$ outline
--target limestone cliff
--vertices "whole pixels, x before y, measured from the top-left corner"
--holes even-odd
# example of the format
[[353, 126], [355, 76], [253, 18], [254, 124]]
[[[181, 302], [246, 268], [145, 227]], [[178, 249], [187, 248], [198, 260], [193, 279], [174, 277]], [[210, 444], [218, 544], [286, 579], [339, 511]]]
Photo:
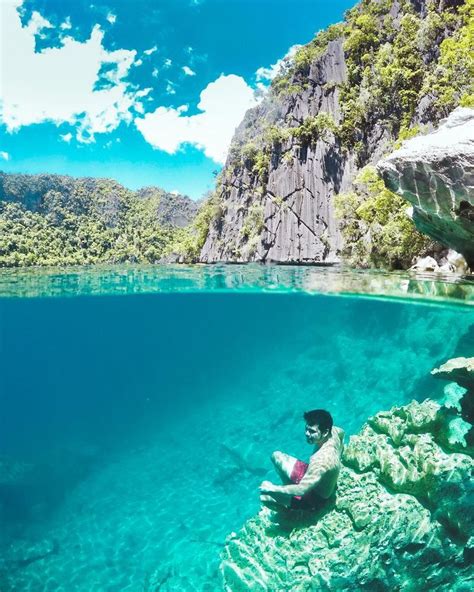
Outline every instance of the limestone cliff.
[[[215, 220], [202, 250], [201, 259], [208, 262], [223, 260], [241, 261], [254, 260], [294, 262], [334, 261], [340, 245], [340, 236], [337, 230], [331, 196], [348, 188], [355, 169], [354, 158], [350, 152], [344, 153], [340, 142], [331, 131], [312, 144], [294, 137], [278, 140], [266, 155], [259, 154], [263, 121], [269, 125], [289, 124], [296, 127], [321, 113], [328, 114], [338, 124], [340, 119], [339, 98], [339, 85], [347, 82], [347, 77], [342, 38], [330, 42], [325, 53], [311, 64], [307, 78], [308, 86], [292, 95], [277, 98], [272, 96], [247, 114], [237, 131], [225, 171], [221, 192], [223, 218]], [[243, 164], [234, 163], [235, 153], [243, 149]], [[256, 162], [259, 156], [263, 162]], [[254, 150], [252, 141], [256, 142]]]
[[407, 141], [402, 148], [377, 165], [388, 187], [402, 196], [413, 205], [413, 220], [420, 230], [464, 255], [469, 266], [474, 270], [474, 109], [457, 108], [436, 132]]
[[311, 590], [326, 591], [333, 590], [468, 591], [474, 580], [474, 511], [472, 506], [474, 454], [470, 433], [472, 417], [466, 409], [471, 409], [474, 359], [461, 358], [434, 372], [444, 379], [459, 378], [467, 388], [452, 382], [447, 385], [445, 400], [440, 403], [428, 400], [379, 413], [370, 419], [359, 434], [351, 437], [343, 455], [343, 465], [335, 498], [317, 514], [297, 517], [279, 516], [265, 508], [240, 531], [229, 536], [223, 553], [221, 568], [225, 591], [232, 592], [248, 590], [280, 592]]
[[[393, 146], [394, 140], [415, 134], [422, 125], [431, 126], [461, 102], [469, 90], [470, 78], [459, 74], [449, 60], [451, 47], [443, 47], [443, 39], [448, 38], [459, 44], [472, 10], [472, 2], [423, 0], [365, 0], [347, 12], [345, 22], [331, 27], [299, 50], [273, 82], [270, 91], [260, 105], [248, 112], [236, 132], [212, 202], [212, 210], [199, 259], [204, 262], [231, 261], [272, 261], [286, 263], [330, 263], [340, 259], [342, 240], [334, 208], [334, 196], [349, 191], [357, 172], [369, 163], [375, 163]], [[370, 241], [370, 231], [363, 238]], [[469, 60], [461, 51], [458, 56]]]

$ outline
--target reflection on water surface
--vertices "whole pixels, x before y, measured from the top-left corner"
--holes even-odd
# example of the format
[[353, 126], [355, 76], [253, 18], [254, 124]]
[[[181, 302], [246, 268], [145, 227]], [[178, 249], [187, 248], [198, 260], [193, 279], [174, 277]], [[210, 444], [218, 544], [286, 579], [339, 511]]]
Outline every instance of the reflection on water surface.
[[474, 305], [474, 281], [471, 276], [442, 276], [433, 273], [417, 274], [410, 272], [389, 272], [369, 270], [352, 270], [341, 267], [313, 266], [285, 266], [249, 264], [245, 265], [132, 265], [77, 267], [71, 268], [7, 269], [0, 270], [0, 296], [17, 297], [98, 295], [187, 292], [236, 292], [294, 292], [361, 295], [386, 298], [419, 299], [434, 302], [447, 302]]

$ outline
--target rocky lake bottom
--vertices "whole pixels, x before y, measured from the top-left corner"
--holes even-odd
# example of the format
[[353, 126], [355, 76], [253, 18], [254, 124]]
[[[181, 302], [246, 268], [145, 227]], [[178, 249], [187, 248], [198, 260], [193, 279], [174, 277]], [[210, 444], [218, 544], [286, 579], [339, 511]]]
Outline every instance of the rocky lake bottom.
[[[223, 589], [219, 568], [226, 538], [259, 512], [258, 485], [264, 479], [276, 480], [269, 455], [278, 448], [306, 460], [310, 452], [304, 440], [302, 413], [311, 408], [327, 408], [348, 436], [358, 433], [368, 417], [397, 405], [443, 397], [443, 385], [429, 374], [433, 368], [456, 356], [471, 356], [474, 350], [474, 310], [469, 304], [469, 285], [436, 288], [435, 281], [413, 291], [417, 298], [366, 298], [356, 293], [372, 276], [378, 286], [389, 280], [382, 275], [358, 276], [359, 288], [345, 289], [345, 296], [311, 292], [300, 289], [311, 272], [297, 268], [290, 280], [286, 270], [254, 269], [260, 280], [253, 284], [235, 268], [198, 272], [207, 279], [196, 289], [196, 274], [182, 270], [178, 280], [159, 275], [159, 290], [140, 289], [140, 281], [129, 282], [130, 269], [116, 276], [81, 273], [65, 279], [65, 274], [7, 274], [0, 278], [4, 296], [0, 300], [1, 348], [0, 485], [0, 589], [4, 592], [98, 592], [211, 591]], [[312, 271], [312, 286], [341, 286], [341, 276], [324, 269]], [[448, 301], [429, 297], [450, 291], [463, 296]], [[407, 287], [408, 278], [398, 278], [397, 285]]]

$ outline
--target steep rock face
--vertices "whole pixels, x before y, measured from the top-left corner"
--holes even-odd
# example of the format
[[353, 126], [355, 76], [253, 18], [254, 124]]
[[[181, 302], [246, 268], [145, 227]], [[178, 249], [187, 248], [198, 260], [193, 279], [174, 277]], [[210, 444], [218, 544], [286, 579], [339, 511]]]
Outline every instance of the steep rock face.
[[[226, 260], [242, 261], [313, 262], [336, 261], [341, 239], [335, 221], [332, 196], [348, 188], [355, 171], [353, 155], [342, 151], [340, 143], [330, 131], [324, 137], [310, 145], [304, 145], [295, 138], [286, 139], [276, 145], [268, 165], [268, 179], [262, 191], [262, 180], [255, 171], [231, 166], [232, 153], [226, 167], [228, 171], [224, 188], [223, 217], [211, 227], [200, 257], [204, 263]], [[340, 118], [338, 85], [345, 82], [347, 77], [342, 38], [329, 43], [327, 51], [310, 66], [306, 89], [281, 101], [272, 99], [247, 113], [234, 138], [234, 144], [243, 145], [251, 133], [258, 135], [263, 120], [271, 124], [284, 121], [295, 127], [322, 112], [329, 114], [337, 124]]]
[[229, 535], [222, 557], [221, 571], [225, 590], [232, 592], [248, 590], [335, 590], [468, 591], [474, 577], [473, 559], [474, 541], [472, 535], [474, 523], [472, 471], [474, 467], [473, 450], [459, 434], [457, 423], [461, 418], [461, 406], [452, 405], [451, 389], [458, 388], [458, 398], [472, 397], [473, 393], [451, 382], [446, 388], [446, 401], [442, 404], [428, 400], [380, 413], [370, 419], [357, 436], [351, 437], [343, 456], [343, 465], [335, 498], [316, 514], [297, 517], [277, 515], [265, 508], [254, 518], [248, 521], [242, 531]]
[[407, 141], [401, 149], [396, 151], [377, 166], [388, 188], [400, 194], [413, 205], [413, 220], [420, 230], [464, 255], [470, 267], [474, 269], [474, 109], [457, 108], [436, 132]]
[[[472, 84], [469, 78], [468, 24], [472, 5], [465, 1], [401, 0], [363, 0], [346, 14], [345, 22], [332, 26], [299, 50], [275, 79], [269, 92], [260, 105], [248, 112], [236, 132], [209, 211], [210, 224], [201, 244], [198, 259], [203, 262], [232, 261], [272, 261], [286, 263], [338, 262], [341, 254], [342, 238], [334, 210], [334, 196], [348, 193], [356, 174], [368, 164], [374, 164], [391, 149], [398, 138], [411, 137], [422, 125], [429, 129], [461, 102]], [[454, 49], [442, 46], [445, 37], [454, 37]], [[369, 229], [360, 240], [372, 242]], [[459, 58], [454, 69], [452, 55], [459, 50]], [[407, 234], [403, 227], [395, 236]], [[394, 224], [405, 225], [404, 219]]]

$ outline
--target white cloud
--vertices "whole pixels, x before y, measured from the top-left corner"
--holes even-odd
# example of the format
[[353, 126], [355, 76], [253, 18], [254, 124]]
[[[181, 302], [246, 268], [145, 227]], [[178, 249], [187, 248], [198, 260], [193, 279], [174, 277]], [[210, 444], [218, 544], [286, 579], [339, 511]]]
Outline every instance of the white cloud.
[[144, 54], [149, 56], [150, 55], [151, 55], [157, 51], [157, 47], [156, 45], [146, 50], [144, 50]]
[[152, 76], [156, 78], [158, 77], [159, 73], [159, 69], [155, 67], [152, 72]]
[[166, 67], [170, 67], [172, 64], [172, 60], [168, 58], [164, 60], [164, 66]]
[[176, 91], [172, 82], [168, 80], [167, 82], [166, 91], [168, 94], [172, 95], [176, 94]]
[[257, 69], [256, 74], [257, 83], [261, 83], [273, 80], [276, 76], [286, 64], [288, 64], [297, 51], [302, 45], [293, 45], [288, 51], [283, 58], [279, 59], [276, 63], [268, 67], [261, 67]]
[[72, 135], [69, 131], [68, 133], [60, 135], [60, 138], [67, 143], [70, 143], [72, 139], [73, 136]]
[[107, 21], [112, 24], [113, 24], [116, 22], [117, 16], [111, 12], [109, 12], [106, 17]]
[[183, 66], [182, 69], [185, 74], [185, 75], [190, 76], [195, 76], [196, 74], [192, 69], [187, 66]]
[[243, 78], [235, 75], [221, 75], [217, 80], [211, 83], [201, 92], [198, 107], [202, 113], [189, 116], [183, 115], [187, 106], [182, 106], [177, 109], [160, 107], [153, 112], [135, 120], [135, 124], [144, 137], [153, 146], [174, 155], [184, 143], [190, 143], [203, 150], [206, 155], [218, 163], [224, 163], [233, 133], [247, 110], [257, 104], [253, 89], [247, 85]]
[[68, 30], [72, 28], [70, 17], [67, 17], [64, 22], [60, 25], [60, 29], [64, 30]]
[[10, 155], [9, 153], [4, 151], [0, 151], [0, 159], [7, 161], [11, 160], [10, 159]]
[[144, 62], [140, 59], [139, 59], [135, 61], [133, 65], [136, 67], [141, 66], [143, 63]]
[[44, 38], [46, 36], [43, 34], [41, 34], [41, 30], [45, 28], [53, 28], [53, 25], [39, 13], [36, 11], [34, 11], [31, 16], [30, 20], [28, 24], [28, 29], [31, 31], [32, 35], [39, 35]]
[[[62, 37], [62, 47], [47, 48], [36, 54], [34, 35], [50, 25], [40, 14], [35, 12], [27, 25], [22, 27], [17, 9], [21, 4], [21, 0], [13, 0], [2, 5], [3, 27], [2, 51], [10, 57], [2, 63], [0, 118], [11, 133], [27, 125], [49, 121], [57, 125], [67, 122], [76, 128], [76, 136], [79, 141], [86, 142], [94, 141], [94, 134], [110, 132], [116, 129], [121, 121], [130, 122], [133, 118], [132, 112], [138, 97], [143, 96], [152, 89], [144, 89], [139, 93], [125, 80], [136, 57], [136, 52], [122, 49], [109, 52], [102, 45], [103, 33], [98, 25], [94, 27], [89, 39], [81, 43], [68, 36]], [[110, 84], [106, 88], [94, 90], [100, 69], [104, 64], [109, 67], [106, 77]]]

